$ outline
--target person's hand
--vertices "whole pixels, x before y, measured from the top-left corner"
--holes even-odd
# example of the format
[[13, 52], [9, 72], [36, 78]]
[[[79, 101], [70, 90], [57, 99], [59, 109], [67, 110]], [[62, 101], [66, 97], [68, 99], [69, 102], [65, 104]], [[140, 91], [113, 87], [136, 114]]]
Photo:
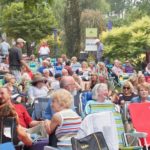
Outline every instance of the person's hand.
[[45, 120], [44, 122], [44, 126], [46, 130], [47, 133], [51, 132], [50, 131], [50, 127], [51, 121], [49, 120]]

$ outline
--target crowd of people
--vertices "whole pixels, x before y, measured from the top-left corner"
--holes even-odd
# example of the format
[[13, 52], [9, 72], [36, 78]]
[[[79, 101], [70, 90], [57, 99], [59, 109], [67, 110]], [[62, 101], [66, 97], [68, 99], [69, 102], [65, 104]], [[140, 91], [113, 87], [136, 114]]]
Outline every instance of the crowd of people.
[[[122, 109], [126, 102], [137, 103], [145, 103], [150, 101], [150, 84], [145, 76], [150, 75], [150, 64], [147, 65], [144, 72], [137, 72], [130, 62], [129, 60], [122, 62], [117, 59], [111, 64], [108, 61], [104, 62], [100, 61], [96, 62], [92, 61], [90, 62], [84, 61], [79, 63], [76, 55], [69, 59], [64, 53], [58, 58], [50, 58], [50, 50], [45, 42], [39, 49], [39, 58], [32, 55], [29, 57], [22, 55], [22, 49], [26, 41], [20, 38], [16, 39], [16, 45], [11, 48], [7, 43], [4, 50], [0, 47], [1, 52], [0, 75], [2, 82], [0, 89], [0, 117], [15, 117], [17, 122], [17, 127], [18, 137], [25, 145], [30, 146], [32, 145], [32, 138], [28, 135], [37, 134], [45, 138], [49, 138], [49, 144], [52, 146], [56, 146], [61, 147], [61, 143], [68, 143], [72, 137], [75, 137], [80, 129], [80, 125], [82, 122], [83, 117], [79, 110], [80, 100], [79, 102], [80, 94], [84, 91], [91, 91], [92, 98], [87, 103], [85, 107], [84, 114], [87, 115], [90, 113], [89, 108], [89, 104], [111, 104], [113, 103]], [[28, 105], [33, 106], [36, 99], [47, 97], [51, 98], [47, 102], [47, 107], [45, 110], [43, 120], [35, 120], [33, 113], [28, 111]]]

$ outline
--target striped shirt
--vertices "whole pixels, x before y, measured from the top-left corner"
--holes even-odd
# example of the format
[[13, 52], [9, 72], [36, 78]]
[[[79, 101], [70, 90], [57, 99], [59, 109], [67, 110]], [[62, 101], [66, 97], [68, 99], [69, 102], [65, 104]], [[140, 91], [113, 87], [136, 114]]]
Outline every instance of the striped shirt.
[[60, 112], [59, 111], [62, 120], [62, 124], [59, 126], [57, 128], [55, 133], [58, 140], [59, 141], [64, 141], [68, 140], [67, 141], [71, 139], [72, 137], [76, 136], [78, 131], [80, 127], [81, 122], [81, 118], [77, 115], [77, 113], [70, 109], [66, 109], [68, 110], [64, 110]]

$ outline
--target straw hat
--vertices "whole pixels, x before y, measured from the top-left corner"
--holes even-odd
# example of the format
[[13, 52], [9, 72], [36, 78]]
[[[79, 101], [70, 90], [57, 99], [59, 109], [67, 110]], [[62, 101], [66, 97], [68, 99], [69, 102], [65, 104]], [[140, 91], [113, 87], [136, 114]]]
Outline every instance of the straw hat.
[[47, 79], [41, 75], [39, 74], [35, 74], [31, 82], [31, 84], [32, 84], [43, 81], [47, 81]]

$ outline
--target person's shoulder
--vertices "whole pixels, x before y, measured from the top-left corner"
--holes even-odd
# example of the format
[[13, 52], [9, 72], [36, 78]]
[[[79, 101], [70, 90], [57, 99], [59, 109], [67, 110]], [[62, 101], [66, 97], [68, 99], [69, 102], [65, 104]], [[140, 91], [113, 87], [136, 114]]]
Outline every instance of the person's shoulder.
[[131, 104], [132, 103], [140, 102], [140, 97], [139, 96], [135, 96], [137, 97], [133, 97], [131, 100]]

